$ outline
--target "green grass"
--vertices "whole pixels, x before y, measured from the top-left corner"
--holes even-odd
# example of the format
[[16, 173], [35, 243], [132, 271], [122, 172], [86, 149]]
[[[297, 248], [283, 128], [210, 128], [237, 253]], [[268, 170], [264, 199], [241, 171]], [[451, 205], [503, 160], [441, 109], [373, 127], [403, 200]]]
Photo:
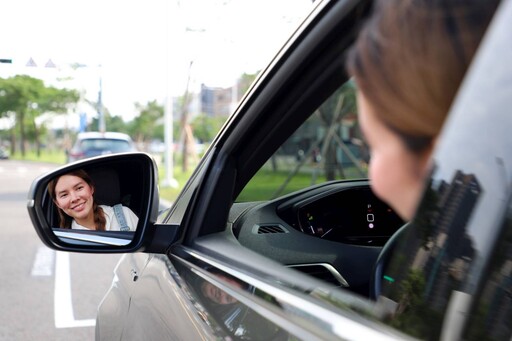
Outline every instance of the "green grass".
[[267, 171], [259, 171], [246, 186], [237, 199], [238, 202], [249, 201], [267, 200], [307, 187], [315, 183], [320, 183], [325, 181], [325, 176], [318, 176], [313, 183], [313, 177], [311, 173], [297, 173], [279, 193], [278, 191], [286, 181], [290, 173], [286, 171], [280, 171], [274, 172], [269, 170]]
[[174, 167], [174, 171], [173, 178], [177, 181], [178, 187], [173, 187], [167, 186], [163, 183], [166, 177], [165, 171], [163, 167], [159, 167], [159, 183], [160, 181], [159, 190], [160, 198], [172, 202], [176, 199], [178, 195], [185, 185], [187, 181], [190, 177], [194, 169], [192, 166], [186, 173], [182, 171], [181, 167]]
[[[288, 179], [291, 170], [273, 171], [269, 169], [262, 169], [253, 177], [240, 194], [236, 200], [237, 202], [266, 200], [273, 199], [316, 184], [320, 184], [327, 181], [324, 170], [320, 169], [308, 168], [297, 173], [290, 179]], [[364, 175], [362, 176], [355, 167], [348, 167], [344, 169], [345, 179], [357, 179], [366, 178]], [[340, 180], [341, 178], [336, 178]]]
[[20, 152], [16, 152], [16, 153], [10, 156], [10, 158], [16, 160], [33, 161], [49, 163], [53, 163], [57, 164], [62, 165], [66, 162], [66, 154], [62, 151], [46, 151], [42, 152], [38, 157], [36, 151], [28, 150], [23, 157]]

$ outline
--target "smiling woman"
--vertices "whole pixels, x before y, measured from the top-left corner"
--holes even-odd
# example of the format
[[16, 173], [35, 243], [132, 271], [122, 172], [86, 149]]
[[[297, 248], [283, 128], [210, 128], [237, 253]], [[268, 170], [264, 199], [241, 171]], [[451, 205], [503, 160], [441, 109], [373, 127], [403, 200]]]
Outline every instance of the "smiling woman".
[[94, 199], [95, 187], [91, 178], [84, 170], [79, 169], [55, 178], [49, 182], [48, 189], [53, 201], [58, 208], [59, 220], [59, 227], [85, 230], [114, 231], [133, 231], [137, 225], [138, 221], [137, 217], [129, 208], [119, 204], [112, 207], [104, 205], [98, 205]]
[[134, 236], [145, 230], [149, 216], [154, 222], [158, 213], [158, 199], [154, 207], [148, 203], [148, 196], [153, 198], [157, 195], [156, 180], [156, 166], [153, 160], [148, 154], [137, 152], [95, 157], [65, 165], [54, 172], [43, 175], [36, 180], [29, 193], [29, 213], [34, 224], [48, 232], [48, 243], [62, 243], [73, 248], [96, 247], [100, 250], [110, 249], [123, 250], [134, 241]]

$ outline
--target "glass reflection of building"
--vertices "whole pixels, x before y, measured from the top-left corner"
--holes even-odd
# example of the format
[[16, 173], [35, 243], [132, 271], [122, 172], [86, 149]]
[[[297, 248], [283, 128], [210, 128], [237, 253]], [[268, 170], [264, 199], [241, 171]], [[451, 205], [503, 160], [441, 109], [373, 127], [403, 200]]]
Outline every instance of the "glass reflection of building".
[[[433, 236], [430, 255], [425, 265], [424, 271], [427, 277], [425, 297], [433, 303], [431, 307], [440, 308], [445, 306], [451, 290], [461, 290], [457, 284], [463, 283], [475, 254], [471, 239], [466, 232], [466, 228], [481, 191], [480, 186], [474, 174], [465, 174], [458, 170], [450, 184], [441, 181], [439, 194], [438, 211], [432, 227], [437, 228]], [[439, 276], [443, 277], [441, 282]]]
[[512, 319], [512, 204], [509, 198], [507, 213], [500, 229], [500, 234], [497, 238], [498, 242], [494, 250], [492, 257], [489, 262], [490, 266], [487, 272], [484, 276], [485, 282], [480, 293], [475, 299], [475, 313], [468, 325], [469, 327], [466, 336], [466, 340], [510, 340], [512, 333], [512, 325], [510, 322]]
[[392, 309], [388, 315], [389, 323], [417, 337], [428, 339], [438, 339], [440, 335], [434, 334], [439, 332], [443, 314], [447, 307], [452, 291], [463, 291], [470, 268], [476, 257], [476, 252], [471, 239], [467, 232], [468, 223], [482, 193], [481, 185], [474, 174], [465, 174], [458, 169], [449, 183], [443, 180], [437, 183], [431, 183], [422, 201], [419, 213], [398, 242], [389, 264], [384, 272], [382, 291], [388, 305]]

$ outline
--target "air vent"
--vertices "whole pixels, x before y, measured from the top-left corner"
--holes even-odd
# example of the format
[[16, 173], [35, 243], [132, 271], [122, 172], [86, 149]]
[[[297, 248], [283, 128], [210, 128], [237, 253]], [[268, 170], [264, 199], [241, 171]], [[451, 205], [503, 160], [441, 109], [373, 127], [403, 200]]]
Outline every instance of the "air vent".
[[288, 231], [282, 226], [278, 224], [266, 224], [264, 225], [255, 225], [253, 228], [253, 233], [258, 234], [269, 234], [284, 233], [288, 233]]
[[336, 286], [345, 287], [349, 287], [348, 283], [341, 275], [332, 265], [325, 263], [316, 263], [314, 264], [310, 264], [290, 265], [289, 267], [293, 268], [311, 276], [326, 282], [328, 282]]

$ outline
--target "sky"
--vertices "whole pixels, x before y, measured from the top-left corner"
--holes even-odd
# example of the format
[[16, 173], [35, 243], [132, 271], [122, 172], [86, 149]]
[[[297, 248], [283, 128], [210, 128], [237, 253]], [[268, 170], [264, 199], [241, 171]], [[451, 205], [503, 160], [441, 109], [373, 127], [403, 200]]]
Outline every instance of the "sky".
[[[113, 115], [119, 115], [128, 121], [136, 115], [134, 102], [144, 103], [153, 100], [163, 103], [167, 95], [178, 96], [185, 92], [188, 76], [191, 81], [190, 89], [196, 92], [201, 83], [211, 86], [230, 87], [243, 72], [255, 73], [266, 65], [313, 6], [311, 0], [135, 0], [117, 1], [95, 0], [80, 1], [70, 0], [19, 0], [8, 3], [0, 13], [0, 58], [12, 58], [13, 64], [0, 64], [0, 77], [5, 78], [17, 74], [25, 74], [42, 79], [49, 85], [76, 89], [83, 92], [87, 99], [96, 101], [101, 78], [103, 103]], [[27, 63], [31, 58], [36, 66], [28, 67]], [[51, 61], [56, 67], [45, 67]], [[80, 64], [80, 68], [71, 68], [75, 64]], [[89, 109], [76, 108], [85, 111]]]

